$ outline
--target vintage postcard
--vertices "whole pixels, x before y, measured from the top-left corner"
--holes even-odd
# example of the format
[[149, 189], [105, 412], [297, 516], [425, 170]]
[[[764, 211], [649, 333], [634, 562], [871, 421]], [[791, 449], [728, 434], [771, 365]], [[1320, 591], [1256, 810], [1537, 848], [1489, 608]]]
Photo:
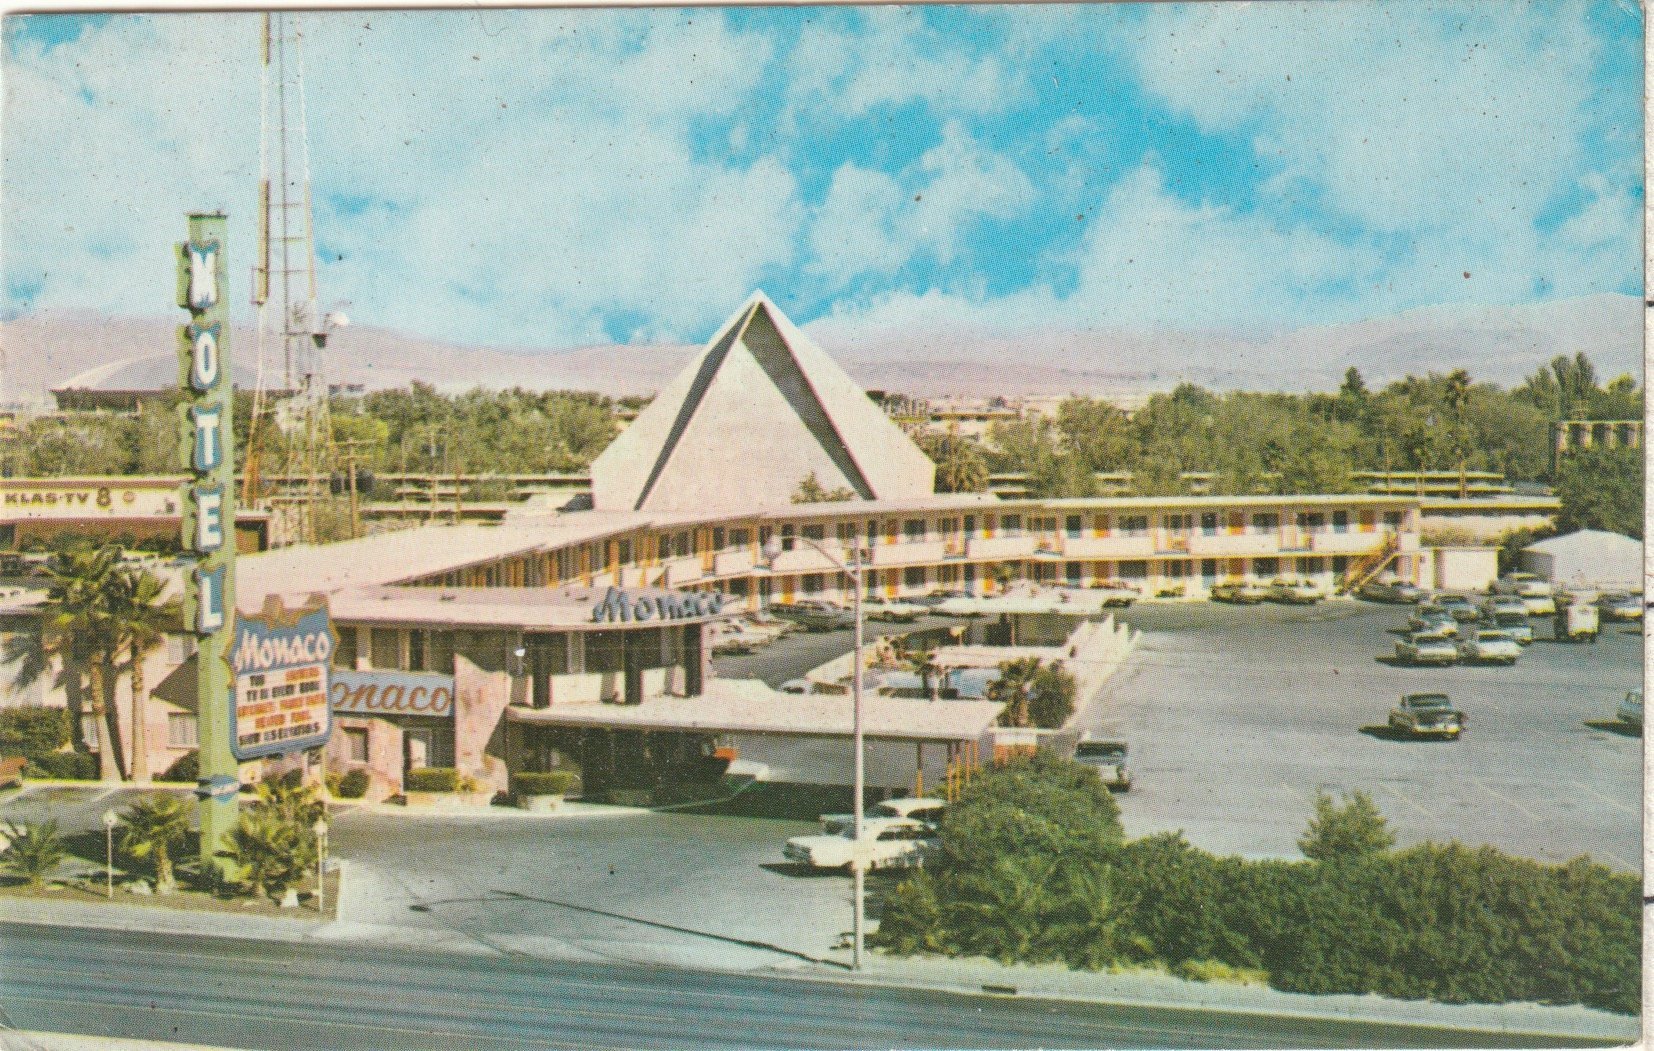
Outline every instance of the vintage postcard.
[[1610, 1047], [1640, 1040], [1644, 982], [1644, 13], [1617, 0], [1320, 0], [1316, 2], [18, 12], [3, 16], [0, 108], [0, 1048]]

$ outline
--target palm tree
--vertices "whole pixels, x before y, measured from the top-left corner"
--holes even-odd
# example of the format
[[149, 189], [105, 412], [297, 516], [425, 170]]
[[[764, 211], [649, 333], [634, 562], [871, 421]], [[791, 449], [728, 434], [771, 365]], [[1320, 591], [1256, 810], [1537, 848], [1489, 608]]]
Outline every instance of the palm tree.
[[1470, 401], [1471, 378], [1465, 369], [1456, 369], [1446, 377], [1444, 401], [1455, 417], [1454, 444], [1458, 458], [1459, 478], [1459, 499], [1467, 497], [1466, 470], [1466, 437], [1463, 432], [1465, 411]]
[[175, 849], [182, 844], [189, 832], [191, 808], [183, 799], [172, 795], [154, 795], [133, 804], [121, 817], [123, 827], [121, 837], [122, 850], [133, 858], [151, 858], [155, 868], [157, 889], [172, 887], [175, 883], [172, 856]]
[[1010, 727], [1027, 727], [1029, 723], [1029, 692], [1030, 684], [1040, 665], [1039, 659], [1030, 657], [1015, 659], [1001, 663], [999, 667], [999, 677], [986, 688], [989, 699], [1005, 705], [1000, 720], [1002, 725]]
[[90, 687], [92, 712], [99, 722], [99, 771], [101, 780], [114, 781], [121, 777], [116, 752], [120, 740], [108, 695], [112, 683], [106, 675], [120, 646], [110, 613], [111, 577], [116, 572], [121, 549], [110, 545], [98, 549], [81, 548], [54, 555], [47, 563], [48, 593], [41, 629], [41, 652], [59, 657], [69, 675], [78, 675], [83, 668]]
[[142, 783], [150, 781], [146, 728], [147, 694], [143, 665], [146, 653], [164, 640], [166, 628], [177, 619], [178, 603], [162, 601], [165, 583], [147, 569], [120, 569], [108, 578], [108, 603], [118, 649], [125, 649], [131, 682], [131, 717], [132, 729], [130, 771], [133, 780]]
[[934, 650], [916, 649], [906, 653], [905, 658], [915, 674], [920, 678], [928, 700], [937, 701], [940, 684], [938, 673], [939, 669], [934, 662]]
[[22, 876], [30, 887], [39, 887], [64, 858], [67, 852], [59, 833], [57, 820], [51, 819], [41, 823], [7, 824], [2, 832], [6, 843], [0, 862], [8, 870]]

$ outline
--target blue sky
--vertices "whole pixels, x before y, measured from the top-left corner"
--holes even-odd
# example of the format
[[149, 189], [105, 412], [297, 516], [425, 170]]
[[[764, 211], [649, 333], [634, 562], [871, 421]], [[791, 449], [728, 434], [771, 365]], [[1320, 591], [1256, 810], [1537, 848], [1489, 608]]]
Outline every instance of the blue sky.
[[[1253, 330], [1340, 322], [1441, 303], [1512, 304], [1641, 288], [1641, 19], [1631, 4], [1324, 0], [1320, 3], [317, 13], [303, 17], [321, 297], [346, 302], [355, 321], [468, 344], [558, 347], [613, 341], [699, 341], [755, 287], [830, 338], [1094, 328]], [[6, 315], [49, 306], [165, 315], [170, 299], [169, 250], [188, 210], [222, 207], [232, 215], [232, 251], [250, 248], [258, 166], [258, 16], [254, 15], [10, 16], [6, 21], [0, 260]], [[246, 265], [233, 278], [245, 303]]]

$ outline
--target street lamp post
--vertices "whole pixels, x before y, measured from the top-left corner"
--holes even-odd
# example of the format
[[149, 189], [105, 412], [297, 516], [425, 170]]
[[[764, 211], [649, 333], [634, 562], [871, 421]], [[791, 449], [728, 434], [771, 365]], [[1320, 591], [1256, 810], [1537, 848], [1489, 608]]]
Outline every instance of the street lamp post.
[[[863, 667], [864, 621], [862, 602], [863, 561], [860, 548], [856, 548], [853, 560], [841, 561], [813, 539], [801, 536], [802, 540], [850, 578], [853, 592], [853, 675], [852, 679], [854, 772], [852, 809], [854, 850], [852, 863], [853, 895], [852, 969], [858, 971], [862, 969], [865, 932], [865, 859], [863, 850], [865, 761], [863, 729]], [[765, 544], [764, 553], [771, 566], [783, 550], [779, 538], [773, 538]]]
[[113, 832], [118, 820], [116, 813], [112, 809], [105, 811], [102, 815], [102, 821], [106, 830], [106, 897], [112, 899], [113, 893]]
[[325, 913], [325, 863], [327, 843], [328, 825], [325, 818], [318, 818], [312, 828], [317, 840], [317, 905], [319, 913]]

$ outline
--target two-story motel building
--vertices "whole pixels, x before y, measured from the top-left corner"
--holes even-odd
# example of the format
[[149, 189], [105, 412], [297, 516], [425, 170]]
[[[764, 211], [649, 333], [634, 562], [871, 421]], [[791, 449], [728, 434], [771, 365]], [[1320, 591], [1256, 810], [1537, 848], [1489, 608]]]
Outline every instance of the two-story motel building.
[[[783, 697], [756, 683], [717, 679], [709, 667], [711, 621], [778, 601], [849, 599], [850, 577], [835, 564], [863, 555], [866, 591], [897, 598], [948, 589], [986, 596], [1019, 579], [1081, 587], [1123, 580], [1146, 597], [1202, 598], [1221, 580], [1308, 577], [1329, 592], [1381, 569], [1426, 584], [1432, 552], [1420, 547], [1420, 501], [1406, 496], [1322, 495], [1020, 499], [932, 494], [934, 466], [835, 364], [760, 294], [753, 297], [592, 466], [594, 508], [574, 511], [528, 506], [494, 526], [431, 526], [325, 546], [298, 546], [241, 557], [236, 604], [254, 612], [272, 595], [296, 605], [315, 593], [327, 596], [336, 631], [329, 766], [371, 770], [378, 796], [398, 792], [407, 769], [451, 765], [483, 785], [505, 789], [511, 772], [577, 760], [590, 777], [704, 747], [707, 735], [740, 732], [836, 737], [849, 734], [849, 703], [844, 697]], [[991, 726], [998, 707], [987, 702], [924, 704], [882, 698], [868, 702], [868, 735], [932, 769]], [[185, 644], [153, 652], [147, 681], [158, 684], [147, 725], [158, 771], [192, 747], [193, 673]], [[793, 504], [791, 498], [806, 475], [855, 497], [831, 503]], [[636, 617], [603, 615], [606, 601], [642, 608]], [[721, 596], [722, 602], [683, 603], [683, 593]], [[8, 616], [15, 631], [28, 612], [14, 605]]]

